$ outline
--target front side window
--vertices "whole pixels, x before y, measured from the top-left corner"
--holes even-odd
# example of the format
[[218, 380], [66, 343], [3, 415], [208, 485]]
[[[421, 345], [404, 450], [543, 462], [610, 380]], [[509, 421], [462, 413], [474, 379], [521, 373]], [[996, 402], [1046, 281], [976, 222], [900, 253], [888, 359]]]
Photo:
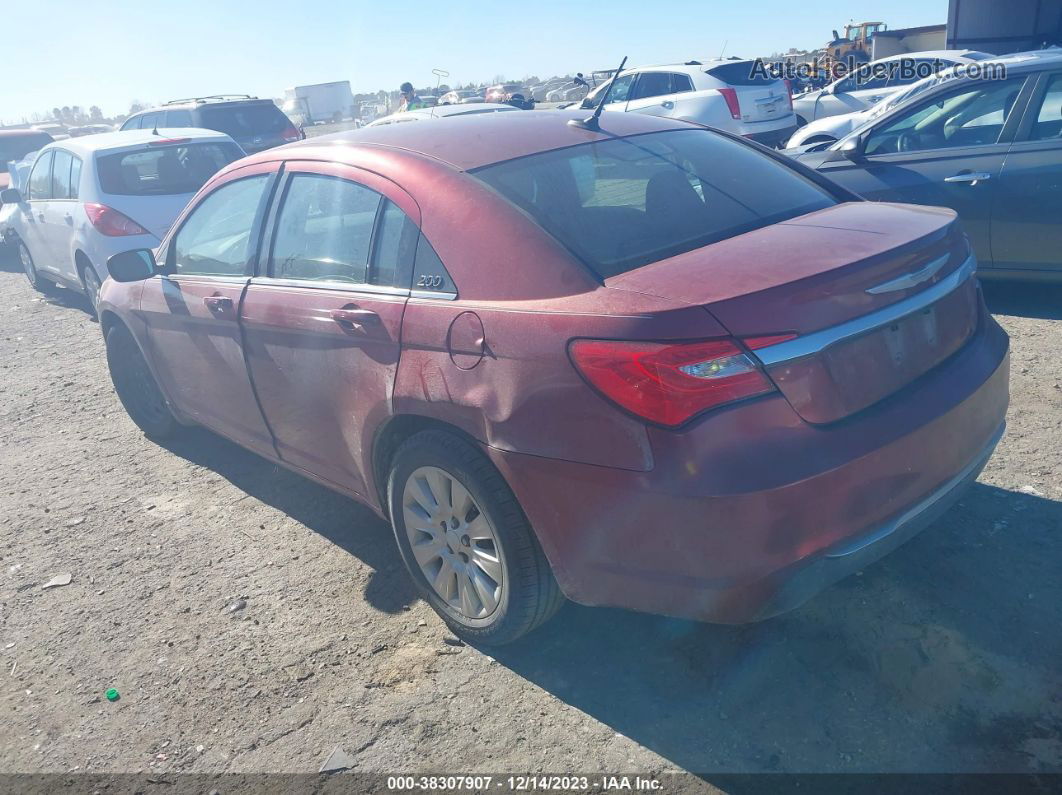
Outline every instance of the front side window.
[[253, 251], [252, 233], [259, 206], [271, 175], [257, 175], [225, 184], [209, 194], [196, 206], [175, 237], [172, 252], [173, 270], [180, 275], [239, 276], [248, 273], [248, 264]]
[[120, 129], [123, 131], [130, 130], [140, 129], [143, 116], [135, 116], [126, 120], [122, 125]]
[[865, 155], [878, 155], [992, 144], [997, 141], [1024, 82], [1024, 77], [1003, 81], [979, 81], [973, 85], [920, 105], [879, 126], [871, 132], [866, 145]]
[[45, 200], [51, 198], [51, 167], [55, 150], [49, 150], [37, 158], [32, 170], [28, 183], [28, 200]]
[[373, 190], [348, 180], [312, 174], [295, 174], [290, 180], [278, 218], [271, 259], [271, 275], [277, 278], [345, 282], [363, 284], [367, 282], [370, 249], [374, 224], [382, 197]]
[[64, 150], [59, 149], [55, 151], [52, 169], [52, 178], [51, 199], [70, 199], [70, 175], [73, 159], [70, 153]]
[[488, 166], [471, 172], [522, 209], [604, 279], [623, 272], [748, 231], [833, 205], [836, 200], [824, 189], [756, 149], [707, 130], [676, 130], [579, 145]]
[[1062, 138], [1062, 74], [1055, 74], [1049, 83], [1038, 113], [1037, 119], [1030, 134], [1030, 140], [1039, 140], [1058, 139]]
[[608, 88], [611, 82], [615, 84], [608, 98], [608, 103], [617, 102], [627, 102], [633, 82], [637, 76], [636, 74], [626, 74], [614, 80], [603, 84], [597, 88], [583, 100], [583, 107], [595, 107], [601, 100]]
[[242, 153], [235, 144], [224, 142], [195, 142], [185, 144], [165, 146], [151, 145], [145, 148], [100, 156], [97, 161], [101, 189], [106, 194], [134, 196], [187, 194], [195, 192], [223, 167], [241, 157]]

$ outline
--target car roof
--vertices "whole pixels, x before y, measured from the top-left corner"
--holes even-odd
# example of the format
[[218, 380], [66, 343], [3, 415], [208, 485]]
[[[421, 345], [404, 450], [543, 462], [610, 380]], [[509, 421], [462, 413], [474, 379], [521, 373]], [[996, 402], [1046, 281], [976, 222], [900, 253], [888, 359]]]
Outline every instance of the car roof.
[[30, 128], [24, 128], [22, 129], [12, 129], [0, 130], [0, 137], [6, 138], [13, 137], [31, 136], [38, 135], [50, 135], [50, 131]]
[[77, 154], [87, 155], [110, 150], [119, 150], [136, 146], [173, 139], [191, 139], [203, 141], [232, 141], [228, 135], [215, 131], [196, 128], [160, 128], [156, 136], [152, 130], [136, 130], [120, 131], [70, 138], [57, 143], [54, 148], [62, 148]]
[[462, 115], [438, 120], [432, 124], [392, 124], [360, 129], [311, 138], [254, 155], [240, 162], [245, 165], [250, 162], [300, 158], [345, 161], [343, 148], [382, 147], [435, 159], [461, 170], [471, 170], [482, 166], [588, 142], [598, 142], [620, 137], [679, 129], [696, 129], [685, 122], [638, 113], [606, 112], [602, 114], [598, 131], [567, 124], [569, 120], [586, 118], [589, 111], [534, 110], [509, 113], [486, 113]]
[[195, 109], [205, 107], [221, 107], [246, 104], [274, 104], [272, 99], [247, 96], [243, 97], [230, 96], [223, 98], [207, 97], [199, 98], [179, 99], [141, 110], [131, 115], [133, 117], [147, 113], [170, 110]]

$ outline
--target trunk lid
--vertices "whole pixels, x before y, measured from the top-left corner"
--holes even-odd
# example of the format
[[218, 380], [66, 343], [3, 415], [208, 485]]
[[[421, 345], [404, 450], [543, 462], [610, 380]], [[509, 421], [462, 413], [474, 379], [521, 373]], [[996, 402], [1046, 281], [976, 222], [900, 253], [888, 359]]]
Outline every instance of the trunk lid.
[[752, 61], [733, 61], [709, 68], [705, 72], [712, 77], [726, 83], [737, 94], [742, 122], [760, 122], [773, 120], [784, 117], [791, 112], [788, 89], [784, 81], [755, 70]]
[[951, 210], [862, 202], [843, 204], [745, 234], [608, 279], [607, 286], [704, 306], [729, 332], [738, 338], [793, 337], [754, 351], [781, 392], [805, 420], [815, 423], [835, 422], [887, 397], [929, 370], [960, 348], [975, 330], [978, 320], [978, 298], [966, 241]]

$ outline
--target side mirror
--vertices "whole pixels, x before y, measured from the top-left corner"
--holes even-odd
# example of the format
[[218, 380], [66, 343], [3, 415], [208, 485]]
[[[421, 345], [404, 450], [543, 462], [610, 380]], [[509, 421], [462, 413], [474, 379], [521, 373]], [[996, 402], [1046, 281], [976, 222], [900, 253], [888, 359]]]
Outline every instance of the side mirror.
[[587, 81], [583, 78], [581, 74], [578, 74], [573, 80], [573, 84], [576, 85], [585, 87], [589, 88]]
[[107, 266], [110, 277], [117, 282], [131, 282], [144, 280], [156, 275], [159, 271], [152, 251], [148, 249], [136, 249], [115, 254], [107, 260]]
[[842, 143], [839, 149], [844, 158], [856, 163], [861, 162], [865, 159], [865, 149], [866, 141], [861, 137], [855, 137], [847, 140]]
[[18, 189], [11, 188], [0, 191], [0, 204], [19, 204], [23, 202], [23, 198]]

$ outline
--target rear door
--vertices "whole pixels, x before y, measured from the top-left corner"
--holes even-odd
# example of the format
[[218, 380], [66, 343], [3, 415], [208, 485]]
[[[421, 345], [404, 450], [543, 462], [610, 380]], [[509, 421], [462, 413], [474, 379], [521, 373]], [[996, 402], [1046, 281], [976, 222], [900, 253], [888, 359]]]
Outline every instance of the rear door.
[[373, 428], [391, 412], [391, 399], [400, 351], [401, 320], [409, 293], [412, 259], [418, 238], [419, 209], [405, 192], [381, 177], [347, 166], [319, 163], [289, 163], [278, 207], [272, 215], [271, 233], [259, 273], [248, 288], [241, 316], [249, 368], [264, 413], [275, 438], [278, 453], [286, 462], [352, 492], [364, 494]]
[[238, 319], [241, 300], [256, 261], [262, 223], [279, 164], [269, 162], [233, 171], [184, 215], [177, 230], [159, 253], [167, 274], [146, 281], [139, 310], [146, 325], [156, 371], [163, 388], [180, 411], [200, 423], [252, 449], [273, 455], [272, 438], [257, 406], [246, 367]]
[[978, 260], [990, 267], [992, 260], [989, 225], [998, 179], [1019, 115], [1012, 110], [1023, 106], [1025, 76], [1001, 81], [968, 81], [878, 122], [866, 134], [865, 161], [856, 163], [843, 159], [823, 164], [819, 171], [868, 199], [950, 207], [958, 212]]
[[51, 174], [51, 194], [44, 211], [46, 223], [40, 227], [46, 239], [50, 260], [61, 275], [70, 280], [77, 281], [78, 277], [73, 259], [73, 245], [75, 219], [73, 206], [76, 202], [78, 193], [77, 188], [71, 181], [75, 177], [79, 179], [81, 161], [69, 152], [58, 147], [55, 151]]
[[1036, 92], [1008, 154], [999, 179], [998, 191], [992, 217], [992, 242], [993, 264], [996, 268], [1062, 273], [1062, 131], [1062, 72], [1044, 73], [1038, 81]]
[[49, 204], [52, 193], [51, 170], [56, 149], [50, 149], [38, 156], [31, 170], [27, 186], [23, 216], [24, 223], [20, 227], [20, 235], [29, 251], [37, 270], [58, 274], [57, 265], [51, 251], [49, 228]]

